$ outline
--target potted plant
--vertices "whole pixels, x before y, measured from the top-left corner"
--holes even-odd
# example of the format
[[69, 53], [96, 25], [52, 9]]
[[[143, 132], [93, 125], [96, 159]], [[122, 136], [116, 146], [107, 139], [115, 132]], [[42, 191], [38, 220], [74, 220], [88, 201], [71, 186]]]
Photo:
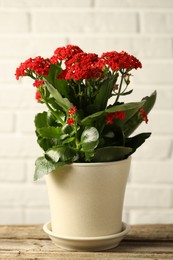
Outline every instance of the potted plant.
[[43, 151], [43, 155], [36, 160], [34, 181], [46, 175], [51, 211], [51, 224], [46, 224], [45, 230], [58, 245], [66, 248], [84, 250], [103, 250], [116, 246], [120, 241], [127, 230], [127, 225], [122, 223], [122, 212], [125, 189], [130, 166], [131, 155], [141, 146], [151, 133], [142, 133], [131, 136], [135, 129], [144, 121], [148, 123], [148, 114], [156, 101], [156, 91], [138, 102], [123, 103], [120, 98], [132, 93], [132, 89], [129, 88], [131, 71], [142, 67], [141, 62], [135, 57], [123, 51], [119, 52], [114, 51], [104, 53], [100, 56], [94, 53], [85, 53], [78, 46], [68, 45], [56, 49], [52, 57], [46, 59], [39, 56], [35, 58], [30, 58], [21, 64], [16, 70], [16, 79], [26, 76], [31, 77], [34, 81], [33, 85], [36, 89], [36, 100], [47, 107], [46, 111], [39, 113], [35, 116], [35, 122], [37, 141]]

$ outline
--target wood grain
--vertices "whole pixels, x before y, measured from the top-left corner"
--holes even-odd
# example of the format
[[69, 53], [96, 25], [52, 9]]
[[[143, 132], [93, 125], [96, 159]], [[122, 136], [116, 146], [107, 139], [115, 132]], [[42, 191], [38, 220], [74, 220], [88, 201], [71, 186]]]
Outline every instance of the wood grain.
[[80, 259], [88, 260], [92, 259], [97, 260], [110, 260], [114, 259], [125, 260], [151, 260], [160, 260], [164, 259], [173, 260], [173, 224], [168, 225], [136, 225], [132, 226], [128, 235], [121, 243], [119, 247], [103, 252], [80, 252], [66, 251], [55, 246], [42, 229], [42, 225], [22, 225], [0, 226], [0, 259], [29, 259], [34, 260], [38, 259], [63, 260], [82, 260]]

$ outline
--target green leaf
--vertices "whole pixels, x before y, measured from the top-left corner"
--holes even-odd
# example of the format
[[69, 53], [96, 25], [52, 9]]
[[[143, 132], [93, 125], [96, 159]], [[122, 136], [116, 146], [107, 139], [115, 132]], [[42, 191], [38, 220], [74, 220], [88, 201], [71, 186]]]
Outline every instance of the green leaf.
[[137, 148], [141, 146], [145, 141], [146, 139], [150, 137], [151, 133], [143, 133], [139, 134], [135, 136], [130, 138], [126, 138], [125, 145], [132, 148], [133, 149], [133, 153], [135, 152]]
[[63, 135], [60, 128], [48, 126], [49, 127], [46, 127], [38, 128], [37, 131], [40, 136], [46, 138], [54, 138], [59, 139], [63, 138]]
[[103, 116], [104, 116], [108, 113], [113, 113], [119, 111], [126, 111], [126, 116], [124, 120], [123, 120], [124, 122], [129, 118], [144, 105], [145, 101], [140, 101], [142, 102], [133, 102], [124, 104], [116, 105], [112, 106], [104, 111], [100, 111], [93, 114], [89, 116], [84, 118], [81, 122], [83, 125], [87, 125], [92, 124], [93, 121], [98, 119]]
[[81, 142], [83, 150], [86, 151], [94, 150], [97, 146], [99, 141], [99, 135], [98, 130], [94, 127], [86, 127], [81, 136]]
[[67, 146], [69, 147], [63, 146], [62, 145], [60, 146], [54, 147], [50, 149], [45, 153], [46, 157], [50, 158], [54, 163], [55, 161], [55, 163], [59, 161], [68, 162], [74, 162], [72, 161], [76, 160], [76, 155], [77, 157], [76, 150], [74, 148]]
[[47, 112], [41, 112], [43, 113], [38, 113], [35, 117], [35, 121], [34, 121], [36, 128], [40, 128], [48, 126], [48, 122], [47, 118], [48, 120], [47, 116]]
[[62, 70], [61, 65], [57, 64], [51, 64], [48, 76], [43, 77], [52, 85], [57, 89], [62, 96], [69, 97], [69, 87], [66, 80], [62, 79], [58, 79], [58, 76]]
[[49, 149], [50, 148], [52, 144], [51, 145], [50, 139], [44, 138], [43, 138], [37, 134], [38, 135], [37, 142], [41, 148], [45, 151]]
[[[133, 117], [129, 118], [129, 120], [126, 120], [125, 124], [123, 126], [123, 130], [126, 137], [130, 136], [138, 127], [143, 121], [143, 119], [140, 114], [138, 110], [137, 110]], [[157, 93], [155, 90], [151, 95], [144, 98], [141, 100], [144, 102], [142, 106], [141, 106], [147, 114], [150, 112], [154, 105], [156, 100], [157, 94]]]
[[126, 158], [131, 154], [132, 150], [133, 149], [129, 147], [113, 146], [108, 146], [110, 147], [105, 147], [96, 149], [95, 152], [94, 156], [92, 161], [95, 162], [106, 162], [122, 160]]
[[112, 95], [112, 92], [116, 81], [118, 77], [118, 74], [117, 74], [111, 79], [109, 78], [103, 81], [103, 83], [99, 86], [99, 90], [97, 95], [94, 101], [94, 105], [96, 109], [96, 111], [100, 111], [105, 109], [107, 105], [109, 99]]
[[146, 101], [142, 101], [140, 102], [133, 102], [124, 104], [116, 105], [113, 106], [105, 110], [107, 114], [108, 113], [113, 113], [119, 111], [124, 111], [133, 110], [131, 111], [137, 110], [143, 106], [145, 102]]
[[72, 105], [67, 98], [63, 98], [62, 96], [57, 89], [52, 86], [46, 79], [45, 82], [45, 83], [48, 90], [53, 97], [56, 101], [59, 106], [67, 113], [70, 108]]
[[65, 134], [71, 134], [75, 131], [74, 130], [73, 126], [66, 124], [62, 127], [62, 132]]
[[60, 160], [60, 152], [56, 149], [58, 148], [52, 148], [48, 150], [45, 154], [46, 158], [49, 157], [52, 161], [56, 163], [57, 162]]
[[56, 169], [61, 166], [65, 165], [67, 163], [62, 162], [56, 163], [56, 164], [50, 161], [49, 161], [44, 157], [41, 157], [37, 158], [37, 159], [35, 163], [35, 167], [34, 180], [35, 181], [39, 179], [45, 175], [50, 173], [52, 171]]

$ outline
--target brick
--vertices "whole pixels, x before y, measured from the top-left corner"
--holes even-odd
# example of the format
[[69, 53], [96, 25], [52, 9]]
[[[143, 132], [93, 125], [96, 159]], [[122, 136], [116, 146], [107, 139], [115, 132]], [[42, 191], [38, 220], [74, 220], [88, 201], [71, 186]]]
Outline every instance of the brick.
[[[157, 92], [157, 97], [156, 102], [153, 109], [152, 108], [151, 114], [149, 114], [149, 120], [150, 118], [150, 116], [153, 112], [158, 110], [165, 111], [165, 112], [168, 110], [173, 108], [173, 91], [172, 86], [166, 85], [166, 84], [162, 86], [158, 85], [139, 84], [133, 83], [134, 80], [133, 79], [131, 86], [132, 87], [128, 87], [133, 89], [133, 93], [130, 95], [120, 99], [125, 102], [137, 101], [140, 101], [143, 97], [148, 96], [150, 96], [154, 91], [155, 89]], [[149, 126], [151, 122], [151, 119], [149, 122]]]
[[[109, 11], [105, 12], [103, 11], [99, 12], [95, 12], [87, 11], [89, 12], [84, 12], [80, 10], [80, 12], [74, 11], [48, 12], [36, 12], [36, 11], [32, 13], [33, 25], [33, 31], [41, 33], [45, 32], [54, 33], [58, 33], [56, 32], [62, 33], [66, 32], [67, 33], [73, 32], [74, 33], [89, 33], [93, 32], [102, 33], [111, 33], [109, 32], [118, 33], [137, 32], [138, 28], [137, 27], [137, 14], [132, 12], [125, 12]], [[45, 15], [47, 19], [45, 24]], [[121, 19], [121, 24], [120, 22]], [[129, 26], [130, 23], [130, 28]]]
[[[37, 112], [41, 111], [44, 109], [42, 104], [36, 102], [35, 97], [35, 88], [32, 86], [33, 82], [32, 80], [30, 83], [30, 85], [25, 85], [18, 81], [15, 82], [15, 78], [14, 80], [14, 84], [8, 83], [0, 83], [0, 93], [1, 91], [0, 100], [0, 108], [5, 110], [10, 109], [16, 109], [13, 111], [17, 111], [17, 109], [24, 109], [29, 108], [34, 111]], [[27, 78], [22, 79], [23, 83], [26, 79], [27, 82]]]
[[23, 158], [27, 157], [28, 158], [35, 158], [41, 154], [42, 154], [42, 152], [41, 148], [39, 148], [36, 142], [36, 137], [33, 133], [33, 135], [25, 135], [17, 134], [13, 133], [15, 134], [6, 134], [0, 135], [0, 140], [1, 146], [0, 153], [0, 157], [9, 158], [15, 158], [13, 157]]
[[172, 121], [170, 121], [173, 117], [173, 111], [155, 111], [149, 116], [150, 118], [150, 122], [152, 129], [153, 133], [160, 134], [164, 134], [162, 135], [169, 134], [173, 134], [173, 125]]
[[162, 224], [166, 224], [173, 223], [173, 209], [142, 209], [139, 210], [133, 209], [131, 211], [130, 209], [129, 218], [130, 224], [155, 224], [159, 223]]
[[0, 181], [3, 182], [21, 182], [25, 181], [26, 177], [26, 167], [24, 162], [22, 161], [24, 160], [1, 159], [0, 162]]
[[0, 205], [4, 207], [19, 207], [24, 206], [33, 207], [37, 208], [42, 206], [46, 207], [49, 205], [48, 200], [48, 198], [47, 189], [45, 185], [41, 185], [40, 186], [38, 182], [33, 184], [28, 184], [26, 183], [22, 185], [20, 184], [15, 184], [15, 185], [11, 183], [7, 184], [0, 184]]
[[14, 122], [15, 118], [13, 113], [9, 112], [0, 112], [0, 123], [1, 121], [0, 128], [0, 133], [5, 132], [12, 132], [14, 129]]
[[161, 161], [136, 161], [132, 161], [131, 178], [132, 183], [160, 183], [164, 184], [168, 183], [171, 185], [172, 182], [173, 184], [173, 176], [172, 172], [173, 166], [173, 162], [170, 158], [170, 160], [165, 160], [164, 163]]
[[36, 224], [45, 223], [50, 220], [50, 212], [49, 208], [38, 208], [34, 209], [30, 208], [32, 209], [27, 208], [25, 211], [25, 224]]
[[11, 208], [2, 208], [1, 206], [0, 223], [1, 225], [16, 224], [20, 224], [24, 222], [24, 218], [23, 209], [18, 208], [14, 207], [16, 208], [9, 207]]
[[35, 133], [35, 126], [34, 124], [35, 112], [22, 111], [22, 112], [17, 113], [16, 122], [16, 126], [17, 124], [16, 129], [17, 131], [23, 133]]
[[128, 184], [127, 186], [125, 198], [125, 207], [128, 208], [151, 208], [155, 207], [162, 208], [167, 208], [171, 207], [172, 200], [171, 195], [171, 188], [170, 186], [164, 187], [146, 184], [147, 185], [142, 185]]
[[137, 71], [133, 71], [134, 78], [133, 80], [134, 84], [147, 84], [151, 85], [152, 83], [155, 87], [158, 83], [159, 87], [161, 85], [169, 84], [169, 85], [173, 83], [172, 70], [173, 72], [173, 64], [171, 60], [166, 60], [158, 61], [154, 60], [156, 61], [143, 61], [143, 67], [142, 69]]
[[[32, 35], [32, 36], [28, 34], [20, 35], [14, 35], [8, 34], [10, 35], [0, 36], [1, 47], [0, 52], [0, 57], [10, 59], [17, 58], [18, 60], [18, 65], [25, 60], [30, 57], [34, 57], [38, 56], [49, 57], [53, 55], [54, 50], [58, 47], [66, 45], [67, 42], [65, 37], [51, 35], [47, 36], [41, 35]], [[15, 46], [14, 44], [15, 41]]]
[[5, 0], [4, 3], [4, 7], [10, 7], [21, 8], [47, 8], [64, 7], [62, 8], [73, 7], [77, 8], [80, 7], [87, 7], [91, 6], [92, 2], [92, 0], [87, 0], [83, 1], [77, 0], [65, 0], [67, 1], [61, 0], [48, 0], [50, 1], [44, 0], [36, 0], [38, 1], [32, 0]]
[[138, 37], [129, 35], [118, 36], [114, 36], [114, 35], [109, 34], [105, 36], [90, 35], [92, 36], [73, 36], [75, 35], [69, 36], [69, 42], [80, 46], [84, 51], [91, 52], [95, 52], [99, 54], [103, 52], [112, 51], [112, 50], [121, 51], [123, 50], [138, 57], [142, 60], [144, 58], [150, 58], [154, 59], [161, 58], [168, 58], [172, 57], [173, 53], [172, 52], [172, 40], [166, 37], [154, 37], [142, 36]]
[[142, 1], [136, 0], [105, 0], [107, 1], [99, 0], [95, 0], [95, 6], [97, 7], [101, 7], [106, 8], [104, 7], [113, 8], [121, 7], [130, 8], [154, 8], [152, 9], [159, 8], [166, 8], [173, 7], [173, 3], [172, 0], [166, 0], [162, 1], [156, 0], [146, 0]]
[[16, 33], [20, 33], [29, 32], [29, 17], [28, 13], [24, 12], [18, 12], [4, 11], [0, 11], [0, 33], [5, 33], [3, 34], [10, 33], [12, 34]]
[[[152, 136], [140, 147], [138, 149], [133, 156], [134, 156], [135, 159], [146, 160], [150, 159], [155, 160], [164, 160], [170, 157], [170, 155], [172, 147], [172, 142], [170, 137], [165, 135], [165, 137], [163, 136]], [[141, 131], [138, 130], [138, 132], [136, 132], [136, 134]], [[149, 130], [145, 131], [148, 132], [148, 131]]]
[[20, 65], [20, 61], [15, 61], [12, 59], [4, 59], [6, 60], [1, 59], [0, 61], [1, 75], [0, 79], [0, 83], [4, 82], [6, 83], [13, 82], [14, 84], [15, 80], [15, 76], [16, 68]]
[[168, 11], [164, 12], [156, 12], [152, 11], [154, 12], [147, 12], [142, 14], [141, 19], [141, 26], [142, 32], [149, 33], [172, 33], [173, 31], [173, 13]]

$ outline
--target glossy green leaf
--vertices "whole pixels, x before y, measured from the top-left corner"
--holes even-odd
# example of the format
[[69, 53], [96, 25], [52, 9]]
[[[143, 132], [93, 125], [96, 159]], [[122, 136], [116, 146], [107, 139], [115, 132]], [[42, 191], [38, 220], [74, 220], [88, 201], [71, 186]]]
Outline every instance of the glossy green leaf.
[[56, 164], [48, 160], [44, 157], [43, 156], [38, 158], [37, 159], [35, 163], [34, 182], [35, 181], [39, 179], [45, 175], [49, 174], [52, 171], [66, 164], [67, 163], [62, 162], [56, 163]]
[[45, 127], [49, 125], [48, 123], [47, 112], [43, 111], [45, 112], [39, 113], [35, 116], [35, 121], [34, 121], [36, 128], [40, 128]]
[[135, 102], [123, 104], [117, 105], [115, 105], [109, 108], [104, 111], [100, 111], [89, 116], [84, 118], [81, 122], [81, 123], [85, 125], [89, 124], [88, 125], [92, 123], [92, 121], [96, 120], [105, 115], [108, 113], [113, 113], [119, 111], [126, 111], [126, 115], [125, 120], [127, 120], [129, 118], [144, 105], [145, 101], [140, 101], [142, 102]]
[[50, 149], [46, 152], [46, 157], [50, 158], [52, 161], [56, 163], [56, 162], [61, 161], [66, 162], [70, 161], [73, 162], [75, 160], [76, 156], [76, 150], [74, 148], [70, 147], [62, 146], [62, 145], [60, 146], [54, 147]]
[[142, 133], [140, 134], [139, 134], [130, 138], [126, 138], [125, 145], [132, 148], [133, 149], [133, 153], [135, 152], [137, 148], [141, 146], [145, 141], [146, 139], [150, 137], [151, 133]]
[[109, 99], [112, 95], [112, 92], [116, 81], [118, 77], [118, 72], [112, 79], [108, 78], [109, 79], [104, 80], [102, 84], [100, 84], [98, 93], [97, 94], [94, 103], [95, 111], [100, 111], [105, 110]]
[[63, 98], [62, 96], [57, 89], [52, 86], [46, 79], [45, 82], [45, 83], [48, 90], [53, 97], [56, 101], [59, 106], [66, 112], [68, 112], [68, 111], [72, 105], [67, 98]]
[[49, 127], [46, 127], [38, 128], [37, 131], [39, 135], [45, 138], [54, 138], [61, 139], [62, 135], [63, 137], [62, 132], [60, 128], [48, 126]]
[[105, 147], [96, 149], [95, 152], [94, 156], [92, 160], [94, 162], [106, 162], [122, 160], [126, 158], [131, 154], [132, 150], [133, 149], [129, 147], [115, 146], [108, 146], [110, 147]]
[[86, 127], [81, 136], [81, 142], [83, 150], [86, 151], [94, 150], [97, 147], [99, 139], [99, 135], [98, 130], [94, 127]]

